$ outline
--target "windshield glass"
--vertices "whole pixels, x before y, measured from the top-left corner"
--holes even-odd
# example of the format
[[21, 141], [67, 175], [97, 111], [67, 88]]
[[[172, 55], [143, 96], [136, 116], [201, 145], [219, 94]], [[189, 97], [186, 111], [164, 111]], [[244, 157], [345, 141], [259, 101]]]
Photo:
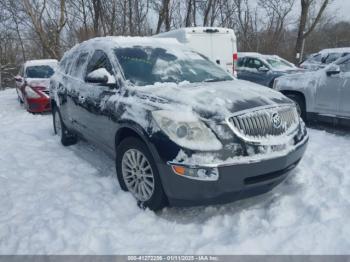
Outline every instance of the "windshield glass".
[[29, 78], [49, 78], [54, 74], [54, 70], [50, 66], [44, 65], [40, 65], [42, 66], [31, 66], [26, 68], [26, 77]]
[[201, 82], [211, 82], [231, 80], [233, 79], [230, 75], [203, 56], [193, 51], [177, 49], [170, 50], [170, 49], [137, 46], [130, 48], [118, 48], [114, 50], [116, 56], [124, 72], [125, 78], [134, 84], [139, 86], [152, 85], [158, 82], [162, 83], [167, 82], [172, 82], [177, 83], [187, 81], [192, 83]]
[[330, 53], [325, 59], [324, 63], [327, 64], [333, 63], [334, 62], [340, 58], [341, 56], [342, 58], [342, 54], [340, 53]]
[[283, 70], [294, 69], [294, 66], [290, 63], [281, 59], [273, 58], [268, 58], [267, 61], [273, 69], [279, 70]]

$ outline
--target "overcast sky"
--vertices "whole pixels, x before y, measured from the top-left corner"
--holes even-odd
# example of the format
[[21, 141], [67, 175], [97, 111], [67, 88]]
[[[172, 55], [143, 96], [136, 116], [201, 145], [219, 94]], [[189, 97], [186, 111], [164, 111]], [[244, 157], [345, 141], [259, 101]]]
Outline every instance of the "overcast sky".
[[[334, 4], [333, 2], [332, 5], [329, 11], [329, 12], [334, 12], [334, 15], [339, 15], [340, 20], [345, 20], [350, 21], [350, 0], [334, 0]], [[331, 14], [333, 13], [329, 13]]]

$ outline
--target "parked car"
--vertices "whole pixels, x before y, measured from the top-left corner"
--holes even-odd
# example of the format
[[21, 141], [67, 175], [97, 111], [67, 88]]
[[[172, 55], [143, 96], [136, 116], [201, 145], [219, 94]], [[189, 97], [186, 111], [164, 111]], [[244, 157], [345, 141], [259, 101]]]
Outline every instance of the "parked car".
[[323, 120], [327, 121], [331, 120], [333, 122], [336, 118], [340, 124], [350, 125], [350, 120], [350, 55], [339, 59], [325, 68], [315, 72], [314, 71], [305, 73], [286, 76], [277, 79], [274, 86], [275, 89], [280, 91], [291, 99], [295, 101], [300, 115], [306, 120]]
[[265, 55], [257, 53], [239, 53], [238, 65], [237, 69], [238, 77], [239, 79], [246, 80], [259, 84], [272, 88], [275, 79], [283, 75], [293, 73], [304, 71], [302, 70], [286, 60], [276, 55]]
[[15, 77], [16, 85], [16, 89], [18, 97], [19, 102], [24, 104], [27, 111], [34, 113], [49, 111], [51, 110], [50, 103], [48, 85], [49, 87], [49, 78], [53, 75], [59, 61], [50, 59], [51, 60], [33, 60], [25, 62], [21, 67], [19, 74]]
[[324, 68], [328, 65], [334, 62], [338, 59], [347, 55], [350, 54], [350, 48], [335, 48], [331, 49], [325, 49], [315, 54], [311, 54], [304, 62], [300, 64], [300, 67], [304, 69], [311, 70], [317, 70], [323, 68]]
[[189, 205], [223, 203], [267, 192], [284, 180], [290, 171], [297, 166], [305, 151], [308, 138], [305, 127], [297, 114], [296, 107], [292, 101], [280, 93], [248, 82], [238, 80], [206, 58], [172, 39], [108, 37], [90, 40], [81, 44], [65, 54], [56, 73], [51, 79], [50, 94], [52, 100], [54, 131], [58, 134], [63, 145], [70, 145], [76, 142], [78, 137], [82, 137], [100, 147], [116, 161], [117, 176], [121, 188], [131, 193], [141, 206], [156, 210], [168, 204], [177, 206]]
[[153, 37], [170, 38], [175, 38], [181, 43], [204, 55], [214, 62], [221, 66], [225, 70], [237, 76], [236, 67], [237, 62], [238, 58], [237, 51], [237, 39], [235, 33], [232, 29], [216, 27], [190, 27], [186, 28], [183, 28], [156, 35]]

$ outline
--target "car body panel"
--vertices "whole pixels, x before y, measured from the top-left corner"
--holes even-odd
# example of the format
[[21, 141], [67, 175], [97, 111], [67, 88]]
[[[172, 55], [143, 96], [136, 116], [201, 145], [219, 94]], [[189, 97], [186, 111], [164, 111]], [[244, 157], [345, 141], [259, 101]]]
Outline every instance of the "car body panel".
[[[245, 81], [233, 79], [229, 81], [192, 83], [187, 82], [177, 83], [161, 83], [145, 86], [133, 86], [125, 79], [120, 66], [113, 55], [111, 48], [118, 46], [147, 45], [168, 47], [173, 45], [180, 50], [185, 47], [175, 42], [169, 42], [165, 39], [133, 38], [134, 42], [129, 38], [112, 37], [92, 40], [72, 49], [63, 59], [61, 69], [51, 78], [50, 89], [50, 95], [53, 102], [60, 110], [64, 123], [68, 129], [100, 147], [115, 159], [116, 155], [116, 148], [124, 132], [133, 132], [147, 145], [159, 169], [163, 186], [168, 198], [173, 198], [176, 205], [180, 197], [173, 194], [173, 186], [178, 185], [178, 193], [181, 194], [181, 183], [189, 182], [188, 178], [179, 177], [171, 170], [169, 163], [179, 161], [187, 165], [186, 159], [190, 160], [191, 156], [202, 156], [207, 154], [215, 158], [212, 163], [217, 162], [223, 173], [223, 177], [219, 185], [207, 185], [212, 190], [220, 190], [224, 181], [224, 177], [229, 176], [230, 170], [239, 172], [241, 177], [245, 175], [244, 170], [249, 167], [249, 163], [256, 162], [256, 169], [251, 169], [251, 175], [265, 175], [279, 171], [282, 175], [275, 179], [267, 179], [262, 184], [267, 185], [266, 189], [282, 181], [289, 172], [289, 168], [299, 161], [303, 154], [307, 143], [307, 136], [305, 126], [299, 124], [295, 134], [284, 141], [290, 150], [284, 151], [273, 145], [264, 146], [276, 151], [277, 157], [272, 154], [264, 155], [258, 145], [247, 143], [237, 137], [231, 129], [227, 122], [227, 118], [238, 112], [267, 107], [276, 107], [286, 105], [294, 107], [293, 102], [282, 94], [268, 88]], [[152, 115], [154, 111], [165, 110], [173, 113], [176, 118], [189, 113], [193, 114], [211, 130], [215, 136], [223, 145], [222, 149], [212, 150], [196, 150], [181, 146], [171, 140], [159, 126]], [[72, 76], [74, 69], [68, 72], [62, 69], [67, 68], [66, 58], [76, 59], [81, 52], [89, 52], [90, 61], [95, 53], [102, 48], [113, 66], [111, 70], [116, 80], [114, 84], [98, 84], [86, 83], [84, 74], [77, 76]], [[191, 181], [188, 185], [194, 182], [196, 194], [194, 198], [188, 199], [191, 203], [198, 197], [205, 201], [212, 197], [215, 203], [217, 196], [206, 190], [201, 190], [201, 183]], [[230, 185], [226, 185], [226, 190], [235, 193], [238, 186], [244, 191], [244, 187], [231, 180]], [[271, 160], [271, 157], [280, 159], [258, 172], [259, 163]], [[225, 161], [245, 160], [245, 157], [250, 157], [248, 162], [244, 163], [233, 162], [224, 167]], [[300, 152], [297, 157], [293, 157], [294, 150]], [[280, 146], [281, 140], [275, 140], [276, 146]], [[172, 183], [177, 180], [182, 181], [177, 184]], [[86, 75], [88, 70], [82, 70]], [[304, 150], [298, 151], [299, 146]], [[208, 196], [203, 198], [203, 194]]]
[[[350, 117], [350, 109], [348, 105], [350, 82], [350, 56], [347, 56], [338, 60], [334, 63], [326, 67], [315, 72], [307, 72], [303, 74], [297, 74], [285, 76], [277, 79], [274, 88], [282, 92], [297, 92], [301, 94], [305, 97], [306, 107], [307, 114], [308, 113], [316, 114], [333, 117]], [[334, 66], [342, 65], [345, 62], [344, 71], [330, 75], [329, 76], [328, 71], [332, 71]]]
[[[275, 79], [281, 76], [294, 73], [303, 71], [292, 64], [285, 60], [277, 56], [271, 55], [264, 55], [257, 53], [239, 53], [238, 69], [237, 70], [238, 78], [249, 81], [272, 88]], [[287, 65], [291, 66], [279, 69], [274, 68], [268, 63], [268, 59], [275, 59], [283, 61]], [[260, 70], [260, 68], [264, 68], [264, 70]]]

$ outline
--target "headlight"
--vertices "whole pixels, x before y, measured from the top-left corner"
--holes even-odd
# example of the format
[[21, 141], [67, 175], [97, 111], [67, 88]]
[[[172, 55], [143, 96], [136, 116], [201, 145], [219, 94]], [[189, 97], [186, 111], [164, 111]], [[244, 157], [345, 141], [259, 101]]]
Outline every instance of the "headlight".
[[25, 93], [26, 93], [28, 98], [39, 98], [42, 97], [31, 88], [32, 87], [27, 86], [25, 88]]
[[161, 129], [172, 141], [176, 143], [180, 146], [186, 148], [194, 150], [209, 151], [219, 150], [222, 149], [222, 145], [210, 129], [193, 114], [194, 113], [186, 112], [185, 113], [160, 110], [152, 113], [155, 120]]

